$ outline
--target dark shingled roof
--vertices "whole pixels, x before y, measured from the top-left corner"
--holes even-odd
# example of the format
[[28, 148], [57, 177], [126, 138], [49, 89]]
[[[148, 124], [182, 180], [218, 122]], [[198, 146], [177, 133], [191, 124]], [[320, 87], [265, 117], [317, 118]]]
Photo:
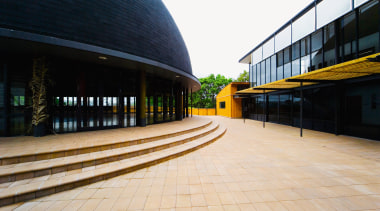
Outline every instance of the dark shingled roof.
[[164, 5], [161, 0], [98, 0], [94, 1], [88, 0], [45, 0], [41, 1], [31, 0], [6, 0], [1, 1], [0, 12], [0, 27], [5, 28], [23, 31], [65, 39], [102, 47], [127, 53], [159, 62], [174, 67], [192, 75], [191, 65], [187, 49], [180, 33], [175, 23], [170, 14]]

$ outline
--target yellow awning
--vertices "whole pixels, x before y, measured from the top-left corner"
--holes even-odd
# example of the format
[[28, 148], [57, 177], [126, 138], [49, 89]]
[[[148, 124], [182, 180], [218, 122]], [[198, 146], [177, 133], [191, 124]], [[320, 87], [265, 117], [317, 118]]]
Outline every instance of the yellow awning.
[[236, 92], [236, 94], [256, 94], [263, 93], [263, 89], [266, 92], [271, 92], [283, 89], [291, 89], [296, 88], [301, 86], [300, 82], [303, 82], [302, 86], [307, 86], [315, 84], [322, 82], [331, 82], [348, 79], [371, 75], [376, 74], [380, 74], [380, 62], [373, 62], [368, 59], [375, 59], [380, 53], [379, 53], [353, 60], [335, 65], [303, 74], [284, 79], [243, 90]]

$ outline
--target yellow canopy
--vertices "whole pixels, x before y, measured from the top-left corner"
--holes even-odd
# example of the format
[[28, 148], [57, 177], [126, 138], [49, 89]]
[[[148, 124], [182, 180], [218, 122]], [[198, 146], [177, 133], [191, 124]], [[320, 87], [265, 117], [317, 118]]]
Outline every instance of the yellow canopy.
[[322, 82], [331, 82], [353, 78], [354, 78], [376, 74], [380, 74], [380, 62], [373, 62], [369, 60], [374, 59], [380, 55], [380, 53], [372, 55], [353, 60], [335, 65], [303, 74], [284, 79], [254, 87], [243, 90], [236, 92], [236, 94], [257, 94], [265, 92], [272, 92], [278, 90], [285, 89], [289, 89], [296, 88], [301, 86], [300, 82], [303, 82], [302, 86], [307, 86], [315, 84]]

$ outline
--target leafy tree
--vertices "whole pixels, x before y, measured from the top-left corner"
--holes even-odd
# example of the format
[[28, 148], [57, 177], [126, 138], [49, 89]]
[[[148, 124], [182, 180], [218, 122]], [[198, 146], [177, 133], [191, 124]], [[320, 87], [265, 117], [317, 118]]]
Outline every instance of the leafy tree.
[[249, 74], [245, 69], [243, 73], [240, 73], [239, 77], [237, 78], [236, 82], [249, 82]]
[[201, 89], [193, 94], [193, 107], [202, 108], [215, 108], [216, 102], [216, 95], [227, 85], [233, 81], [231, 78], [226, 78], [226, 77], [219, 74], [216, 77], [213, 73], [207, 77], [203, 78], [200, 78], [199, 80], [201, 84]]

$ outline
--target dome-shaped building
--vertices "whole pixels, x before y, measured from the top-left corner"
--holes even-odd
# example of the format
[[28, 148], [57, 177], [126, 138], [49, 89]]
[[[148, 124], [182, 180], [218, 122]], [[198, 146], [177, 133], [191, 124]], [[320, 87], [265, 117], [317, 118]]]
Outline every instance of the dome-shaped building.
[[[181, 119], [187, 115], [188, 94], [200, 88], [199, 80], [193, 76], [189, 56], [183, 39], [174, 21], [162, 1], [119, 1], [115, 0], [105, 1], [66, 0], [56, 1], [52, 0], [40, 1], [21, 0], [15, 1], [5, 0], [0, 8], [0, 99], [0, 136], [17, 135], [25, 134], [32, 124], [36, 127], [40, 121], [45, 124], [46, 130], [58, 132], [68, 132], [119, 127], [142, 126], [149, 124]], [[44, 85], [42, 90], [35, 84]]]

